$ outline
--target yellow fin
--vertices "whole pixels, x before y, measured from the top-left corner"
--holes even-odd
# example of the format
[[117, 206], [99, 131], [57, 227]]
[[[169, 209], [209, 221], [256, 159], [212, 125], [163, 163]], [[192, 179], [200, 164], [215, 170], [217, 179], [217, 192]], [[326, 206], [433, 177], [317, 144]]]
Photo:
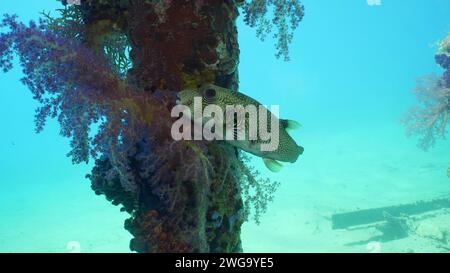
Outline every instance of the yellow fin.
[[263, 161], [265, 165], [269, 170], [273, 172], [277, 172], [281, 171], [281, 170], [283, 166], [282, 164], [275, 160], [267, 158], [263, 158]]

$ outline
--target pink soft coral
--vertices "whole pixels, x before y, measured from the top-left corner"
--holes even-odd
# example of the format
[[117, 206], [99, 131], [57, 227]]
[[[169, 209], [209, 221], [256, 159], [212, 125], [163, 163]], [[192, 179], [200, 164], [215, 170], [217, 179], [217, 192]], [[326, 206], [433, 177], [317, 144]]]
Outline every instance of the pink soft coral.
[[420, 105], [412, 108], [402, 122], [407, 126], [407, 135], [416, 135], [420, 137], [419, 142], [419, 147], [426, 150], [434, 145], [437, 138], [444, 138], [449, 120], [448, 118], [450, 105], [450, 88], [443, 83], [442, 79], [434, 75], [430, 75], [419, 79], [418, 80], [415, 92]]

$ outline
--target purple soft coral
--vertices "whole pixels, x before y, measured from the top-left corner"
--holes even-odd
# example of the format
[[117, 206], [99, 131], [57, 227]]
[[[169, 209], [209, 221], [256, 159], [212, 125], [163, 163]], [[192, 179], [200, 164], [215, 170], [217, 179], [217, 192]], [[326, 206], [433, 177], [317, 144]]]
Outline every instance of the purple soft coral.
[[[36, 112], [36, 128], [37, 132], [42, 130], [48, 117], [57, 118], [61, 126], [61, 134], [71, 139], [71, 150], [68, 155], [72, 157], [74, 163], [88, 162], [90, 156], [98, 157], [100, 155], [108, 156], [121, 176], [125, 188], [131, 190], [135, 188], [132, 175], [129, 171], [127, 160], [133, 146], [142, 139], [144, 133], [152, 124], [152, 115], [164, 108], [160, 101], [156, 102], [157, 98], [150, 97], [147, 93], [134, 90], [113, 73], [106, 59], [94, 53], [79, 42], [75, 40], [66, 39], [47, 29], [44, 20], [37, 24], [32, 22], [27, 26], [16, 21], [16, 16], [5, 15], [0, 26], [9, 28], [8, 32], [0, 34], [0, 67], [6, 72], [12, 68], [13, 53], [17, 53], [24, 73], [22, 81], [31, 91], [34, 97], [41, 105]], [[90, 131], [92, 124], [98, 124], [97, 132], [91, 138]], [[155, 126], [152, 130], [155, 133], [164, 126]], [[157, 114], [163, 117], [165, 113], [161, 112]]]
[[450, 67], [450, 56], [449, 56], [445, 54], [437, 54], [435, 57], [436, 63], [440, 65], [441, 67], [445, 69], [449, 69]]

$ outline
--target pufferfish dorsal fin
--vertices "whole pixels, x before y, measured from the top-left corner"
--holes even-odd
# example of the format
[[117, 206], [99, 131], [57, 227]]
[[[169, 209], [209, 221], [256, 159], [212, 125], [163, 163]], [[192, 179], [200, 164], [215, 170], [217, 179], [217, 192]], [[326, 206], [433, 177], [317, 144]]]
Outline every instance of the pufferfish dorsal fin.
[[287, 119], [280, 119], [280, 122], [283, 128], [287, 130], [295, 130], [300, 128], [301, 126], [301, 124], [296, 121]]
[[273, 172], [277, 172], [281, 171], [281, 170], [283, 166], [282, 164], [275, 160], [267, 158], [263, 158], [263, 161], [265, 165], [269, 170]]

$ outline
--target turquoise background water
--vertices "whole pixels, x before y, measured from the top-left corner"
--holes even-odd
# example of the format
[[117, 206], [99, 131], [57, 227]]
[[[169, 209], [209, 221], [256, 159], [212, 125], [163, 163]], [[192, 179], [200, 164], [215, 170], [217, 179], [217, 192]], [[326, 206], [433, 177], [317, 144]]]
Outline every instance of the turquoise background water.
[[[367, 245], [351, 243], [370, 238], [377, 231], [332, 231], [330, 218], [333, 213], [358, 209], [392, 205], [450, 195], [450, 179], [445, 175], [450, 162], [450, 142], [440, 141], [429, 153], [416, 148], [416, 139], [407, 139], [398, 120], [416, 100], [411, 92], [417, 77], [431, 73], [443, 73], [434, 62], [436, 43], [450, 32], [450, 2], [446, 0], [418, 1], [382, 0], [381, 6], [369, 6], [365, 0], [305, 0], [306, 15], [295, 35], [291, 50], [291, 62], [284, 62], [274, 57], [275, 50], [271, 38], [262, 44], [255, 36], [255, 31], [244, 25], [241, 18], [238, 23], [241, 58], [239, 70], [241, 91], [266, 104], [279, 104], [281, 117], [295, 119], [304, 126], [292, 135], [305, 149], [304, 155], [294, 164], [287, 164], [281, 173], [274, 174], [267, 172], [258, 158], [254, 163], [266, 175], [283, 183], [268, 211], [262, 218], [259, 226], [251, 222], [245, 224], [242, 235], [244, 252], [368, 252]], [[50, 122], [43, 133], [35, 135], [33, 119], [36, 104], [28, 90], [20, 83], [21, 69], [17, 65], [10, 73], [0, 75], [0, 115], [1, 119], [0, 150], [0, 252], [68, 252], [68, 242], [79, 242], [82, 252], [127, 252], [131, 236], [123, 228], [123, 222], [128, 216], [91, 191], [89, 181], [84, 178], [92, 165], [73, 165], [65, 155], [69, 150], [68, 140], [59, 136], [59, 127], [55, 121]], [[0, 0], [0, 13], [15, 13], [24, 21], [37, 18], [42, 10], [52, 11], [60, 6], [58, 1]], [[419, 251], [443, 251], [429, 238], [411, 236], [405, 239], [381, 243], [381, 251], [392, 252]], [[436, 221], [429, 224], [441, 227], [443, 222]]]

